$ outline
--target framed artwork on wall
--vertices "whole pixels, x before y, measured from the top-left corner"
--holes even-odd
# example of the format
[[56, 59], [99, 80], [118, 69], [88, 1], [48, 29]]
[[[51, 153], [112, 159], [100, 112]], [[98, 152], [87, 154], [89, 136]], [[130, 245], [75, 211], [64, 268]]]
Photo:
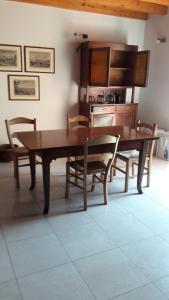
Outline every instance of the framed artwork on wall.
[[19, 100], [17, 101], [24, 100], [29, 100], [31, 101], [40, 100], [40, 93], [39, 80], [39, 76], [35, 76], [19, 75], [8, 75], [8, 86], [9, 100]]
[[35, 72], [42, 73], [55, 73], [55, 50], [54, 48], [36, 47], [28, 46], [24, 46], [24, 52], [25, 68], [25, 72], [30, 72], [37, 73]]
[[10, 45], [0, 44], [0, 71], [8, 71], [21, 72], [22, 70], [22, 57], [21, 46], [15, 45]]

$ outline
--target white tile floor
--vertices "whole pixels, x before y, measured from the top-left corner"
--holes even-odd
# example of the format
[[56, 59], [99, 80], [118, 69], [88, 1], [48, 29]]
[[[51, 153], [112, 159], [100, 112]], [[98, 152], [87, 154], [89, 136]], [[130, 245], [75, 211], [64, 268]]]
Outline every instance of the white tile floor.
[[98, 185], [96, 191], [88, 195], [89, 206], [87, 212], [82, 211], [82, 193], [72, 187], [69, 200], [64, 199], [65, 178], [64, 173], [64, 161], [59, 160], [52, 164], [50, 213], [46, 216], [42, 216], [43, 202], [43, 194], [41, 170], [39, 166], [37, 174], [37, 185], [35, 190], [30, 192], [28, 188], [30, 181], [29, 169], [21, 169], [21, 189], [17, 190], [14, 183], [12, 163], [0, 164], [0, 300], [114, 300], [169, 300], [169, 204], [168, 191], [169, 163], [158, 159], [154, 159], [153, 166], [153, 174], [150, 188], [143, 188], [144, 194], [138, 196], [136, 188], [136, 180], [131, 178], [129, 193], [123, 193], [124, 180], [119, 173], [112, 183], [109, 183], [109, 206], [102, 205], [103, 201], [102, 187]]

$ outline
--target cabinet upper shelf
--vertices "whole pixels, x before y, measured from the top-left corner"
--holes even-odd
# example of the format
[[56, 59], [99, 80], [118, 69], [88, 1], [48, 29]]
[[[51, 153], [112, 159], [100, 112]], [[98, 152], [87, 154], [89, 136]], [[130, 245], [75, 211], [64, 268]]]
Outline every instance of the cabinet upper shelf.
[[149, 51], [144, 51], [138, 52], [138, 47], [135, 45], [120, 44], [109, 42], [85, 42], [81, 44], [81, 68], [80, 91], [80, 101], [88, 102], [91, 97], [97, 98], [97, 96], [104, 93], [109, 94], [113, 96], [120, 93], [120, 97], [125, 103], [127, 94], [126, 89], [128, 88], [132, 88], [131, 97], [131, 101], [134, 102], [134, 87], [145, 87], [147, 84], [148, 73], [149, 57]]
[[89, 85], [100, 86], [146, 86], [147, 82], [148, 63], [149, 57], [149, 51], [136, 52], [129, 52], [114, 50], [112, 52], [110, 47], [101, 48], [94, 48], [90, 50], [90, 72]]

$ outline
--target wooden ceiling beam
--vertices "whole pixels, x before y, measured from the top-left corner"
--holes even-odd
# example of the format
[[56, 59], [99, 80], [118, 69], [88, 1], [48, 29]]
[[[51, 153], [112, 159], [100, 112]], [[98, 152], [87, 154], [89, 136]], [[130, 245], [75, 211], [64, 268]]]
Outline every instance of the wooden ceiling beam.
[[156, 4], [169, 6], [169, 0], [141, 0], [141, 2], [148, 3], [152, 3]]
[[116, 7], [111, 7], [104, 5], [98, 4], [97, 2], [92, 4], [87, 2], [83, 0], [9, 0], [7, 1], [20, 2], [44, 5], [57, 7], [66, 9], [82, 11], [94, 13], [109, 15], [116, 16], [131, 18], [135, 19], [146, 20], [148, 19], [148, 14], [141, 12], [128, 10]]
[[84, 0], [84, 3], [92, 3], [106, 5], [106, 6], [115, 8], [124, 9], [131, 11], [143, 12], [145, 13], [152, 14], [163, 15], [167, 14], [167, 7], [163, 5], [156, 4], [145, 2], [145, 3], [141, 1], [137, 0], [136, 1], [130, 0], [89, 0]]

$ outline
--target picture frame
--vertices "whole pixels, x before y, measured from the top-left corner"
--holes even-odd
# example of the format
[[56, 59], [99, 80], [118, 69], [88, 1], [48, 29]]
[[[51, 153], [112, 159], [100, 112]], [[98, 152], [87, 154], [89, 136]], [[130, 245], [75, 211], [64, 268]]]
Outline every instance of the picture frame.
[[13, 72], [11, 71], [18, 72], [22, 72], [22, 47], [18, 45], [12, 45], [4, 44], [0, 44], [0, 71], [4, 71], [9, 72], [7, 71]]
[[39, 76], [19, 75], [8, 75], [8, 88], [9, 100], [15, 100], [19, 101], [26, 100], [35, 101], [40, 100], [40, 81]]
[[25, 72], [42, 73], [55, 73], [55, 50], [54, 48], [38, 47], [28, 46], [24, 46], [24, 56], [25, 68]]

